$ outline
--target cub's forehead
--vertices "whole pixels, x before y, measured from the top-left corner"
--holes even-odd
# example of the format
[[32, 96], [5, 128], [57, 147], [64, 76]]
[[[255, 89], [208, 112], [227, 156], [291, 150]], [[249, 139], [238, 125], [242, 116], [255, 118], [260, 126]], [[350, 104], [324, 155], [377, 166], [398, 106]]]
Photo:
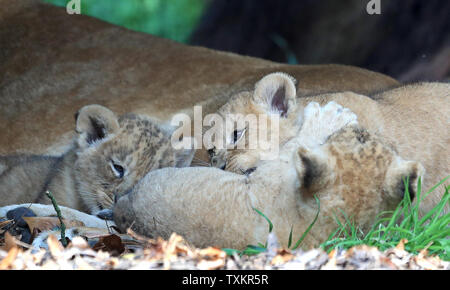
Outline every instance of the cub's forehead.
[[160, 148], [170, 146], [170, 133], [166, 130], [155, 120], [144, 116], [133, 114], [127, 114], [120, 117], [119, 120], [120, 130], [114, 139], [113, 145], [124, 147], [126, 147], [134, 152], [141, 151], [146, 151], [147, 154], [151, 154]]
[[134, 135], [137, 134], [143, 135], [145, 137], [152, 137], [152, 136], [156, 137], [168, 134], [164, 131], [161, 126], [157, 121], [145, 116], [133, 114], [127, 114], [119, 117], [119, 124], [122, 134]]
[[135, 161], [135, 166], [145, 167], [144, 171], [154, 167], [159, 167], [162, 160], [170, 160], [173, 151], [170, 140], [170, 131], [156, 120], [144, 116], [132, 114], [127, 114], [119, 118], [119, 123], [120, 129], [114, 136], [102, 145], [103, 151], [106, 155], [110, 156], [116, 160], [131, 164]]
[[220, 115], [224, 116], [231, 113], [231, 114], [236, 113], [252, 113], [253, 110], [257, 110], [253, 107], [253, 105], [251, 101], [252, 92], [247, 91], [243, 91], [232, 96], [218, 111]]

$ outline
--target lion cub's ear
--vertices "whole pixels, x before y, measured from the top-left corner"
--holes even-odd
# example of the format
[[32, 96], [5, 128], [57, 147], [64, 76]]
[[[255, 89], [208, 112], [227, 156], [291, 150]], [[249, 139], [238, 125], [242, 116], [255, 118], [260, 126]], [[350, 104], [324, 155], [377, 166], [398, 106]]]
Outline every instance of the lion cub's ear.
[[320, 149], [312, 151], [305, 147], [301, 146], [296, 152], [294, 156], [295, 167], [297, 171], [299, 178], [300, 186], [302, 194], [314, 193], [326, 186], [330, 181], [333, 175], [329, 168], [326, 156], [322, 156]]
[[424, 167], [420, 163], [412, 161], [408, 161], [402, 160], [399, 156], [393, 160], [386, 174], [385, 185], [385, 191], [393, 198], [396, 203], [401, 201], [403, 199], [406, 192], [405, 182], [408, 178], [408, 192], [412, 202], [417, 195], [418, 178], [424, 175], [425, 171]]
[[79, 135], [78, 139], [78, 143], [80, 147], [86, 147], [90, 145], [99, 140], [103, 139], [109, 135], [118, 132], [119, 128], [118, 118], [116, 116], [112, 111], [107, 108], [100, 105], [87, 105], [80, 109], [75, 116], [76, 120], [76, 131]]
[[286, 117], [295, 105], [296, 103], [296, 88], [295, 84], [296, 80], [288, 74], [278, 72], [276, 73], [272, 73], [266, 76], [256, 83], [253, 97], [253, 101], [260, 106], [268, 113], [277, 113], [282, 117]]

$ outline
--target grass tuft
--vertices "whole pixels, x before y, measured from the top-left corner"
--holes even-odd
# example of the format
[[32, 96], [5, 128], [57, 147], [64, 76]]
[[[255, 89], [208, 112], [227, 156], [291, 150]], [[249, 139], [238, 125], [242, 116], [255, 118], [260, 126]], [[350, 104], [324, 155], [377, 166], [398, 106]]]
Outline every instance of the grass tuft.
[[[222, 249], [229, 255], [237, 254], [242, 256], [243, 255], [253, 255], [261, 253], [267, 251], [267, 241], [264, 245], [259, 242], [257, 246], [253, 245], [248, 245], [245, 249], [241, 251], [239, 250], [226, 248]], [[288, 243], [288, 247], [292, 250], [297, 249], [301, 244], [317, 220], [320, 212], [320, 202], [318, 198], [314, 194], [314, 197], [318, 206], [318, 210], [314, 219], [312, 223], [308, 227], [296, 243], [294, 247], [291, 248], [293, 232], [293, 226], [291, 226], [291, 230], [289, 236]], [[273, 224], [269, 218], [256, 208], [252, 208], [269, 223], [269, 233], [271, 233], [273, 229]]]
[[[417, 202], [413, 205], [408, 190], [409, 179], [405, 179], [405, 193], [403, 199], [394, 211], [384, 212], [379, 214], [370, 230], [366, 233], [356, 226], [348, 216], [341, 209], [340, 211], [344, 219], [343, 223], [335, 214], [335, 220], [337, 224], [337, 228], [320, 247], [329, 252], [334, 249], [346, 249], [360, 245], [366, 245], [376, 247], [383, 251], [395, 247], [404, 239], [408, 241], [405, 245], [405, 250], [416, 255], [422, 250], [427, 248], [429, 255], [436, 255], [446, 261], [450, 261], [450, 213], [442, 214], [443, 210], [450, 202], [450, 186], [446, 186], [444, 195], [438, 204], [430, 211], [419, 219], [419, 207], [424, 198], [434, 191], [448, 180], [450, 175], [432, 188], [426, 193], [422, 195], [421, 179], [418, 180], [417, 195]], [[267, 243], [263, 246], [260, 242], [258, 246], [252, 245], [248, 245], [244, 250], [228, 249], [222, 249], [229, 255], [237, 254], [240, 255], [254, 255], [267, 251]], [[293, 250], [298, 248], [316, 222], [320, 212], [320, 200], [315, 196], [316, 201], [318, 205], [318, 210], [314, 220], [292, 248], [292, 226], [288, 239], [288, 248]], [[269, 218], [260, 211], [255, 209], [258, 214], [265, 218], [269, 225], [269, 234], [273, 229], [273, 225]]]
[[408, 241], [405, 245], [405, 250], [416, 255], [422, 250], [427, 248], [429, 255], [436, 255], [446, 261], [450, 261], [450, 213], [442, 214], [443, 210], [450, 202], [450, 186], [446, 186], [444, 195], [438, 204], [431, 210], [421, 218], [419, 218], [419, 207], [424, 198], [445, 182], [450, 176], [440, 182], [429, 191], [422, 196], [421, 179], [418, 180], [417, 201], [414, 205], [411, 201], [408, 189], [409, 180], [405, 180], [405, 192], [403, 200], [393, 212], [384, 212], [379, 215], [376, 221], [368, 232], [364, 233], [357, 227], [345, 216], [346, 223], [342, 223], [335, 217], [338, 227], [321, 246], [328, 252], [334, 249], [347, 249], [354, 246], [361, 245], [365, 245], [377, 247], [382, 251], [395, 247], [404, 239]]

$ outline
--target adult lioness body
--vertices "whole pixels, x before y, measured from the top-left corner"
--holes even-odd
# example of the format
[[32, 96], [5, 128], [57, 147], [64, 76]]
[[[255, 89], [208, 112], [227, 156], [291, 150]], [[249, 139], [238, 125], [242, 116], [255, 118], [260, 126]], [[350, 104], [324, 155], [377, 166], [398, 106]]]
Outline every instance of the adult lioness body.
[[[299, 95], [305, 94], [347, 90], [362, 93], [369, 93], [398, 85], [397, 81], [384, 75], [353, 67], [337, 65], [292, 66], [196, 47], [187, 46], [153, 36], [127, 30], [86, 16], [68, 15], [64, 8], [56, 7], [41, 3], [37, 0], [0, 0], [0, 106], [0, 154], [21, 151], [40, 153], [60, 140], [63, 146], [71, 141], [72, 116], [75, 109], [91, 103], [101, 104], [120, 114], [127, 112], [142, 113], [166, 120], [177, 111], [190, 110], [194, 104], [204, 105], [203, 113], [213, 112], [227, 101], [228, 97], [239, 91], [251, 88], [256, 80], [270, 72], [283, 70], [291, 74], [300, 82]], [[57, 146], [49, 150], [55, 153]], [[47, 137], [42, 138], [42, 131]]]

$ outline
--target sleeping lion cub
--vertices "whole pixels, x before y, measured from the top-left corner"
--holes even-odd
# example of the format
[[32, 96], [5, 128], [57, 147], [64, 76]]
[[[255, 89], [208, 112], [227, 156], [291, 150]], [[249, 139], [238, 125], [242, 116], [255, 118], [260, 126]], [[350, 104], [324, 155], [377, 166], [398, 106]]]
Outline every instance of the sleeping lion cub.
[[274, 231], [283, 246], [287, 247], [289, 234], [292, 226], [294, 236], [300, 236], [314, 219], [318, 209], [314, 196], [319, 197], [321, 210], [318, 220], [303, 242], [303, 247], [316, 246], [327, 238], [337, 226], [332, 214], [340, 215], [339, 209], [343, 209], [363, 230], [372, 225], [377, 214], [383, 211], [394, 209], [403, 197], [404, 191], [403, 177], [410, 176], [411, 185], [409, 193], [414, 197], [417, 178], [423, 174], [423, 168], [419, 163], [403, 160], [390, 145], [385, 144], [381, 139], [358, 126], [354, 114], [332, 102], [321, 109], [317, 103], [310, 103], [305, 109], [303, 126], [297, 136], [283, 145], [278, 159], [269, 161], [259, 161], [254, 172], [244, 175], [213, 168], [165, 168], [151, 172], [144, 177], [129, 194], [119, 198], [114, 208], [114, 221], [120, 229], [125, 230], [129, 227], [141, 234], [153, 237], [161, 236], [167, 239], [173, 231], [180, 234], [189, 242], [198, 247], [214, 246], [241, 249], [250, 244], [264, 243], [268, 233], [268, 223], [254, 209], [261, 210], [272, 222]]
[[83, 107], [76, 115], [76, 128], [77, 136], [71, 149], [62, 156], [34, 156], [30, 155], [0, 156], [0, 206], [25, 203], [51, 203], [45, 194], [48, 189], [53, 195], [60, 206], [64, 206], [92, 214], [97, 214], [112, 208], [114, 201], [114, 194], [122, 194], [128, 191], [147, 173], [151, 170], [164, 167], [177, 167], [188, 166], [191, 160], [191, 151], [187, 150], [176, 151], [172, 148], [170, 140], [171, 133], [169, 129], [142, 115], [128, 114], [124, 115], [119, 118], [110, 110], [100, 105], [90, 105]]
[[[250, 114], [263, 114], [269, 116], [269, 121], [273, 115], [279, 116], [279, 139], [280, 147], [295, 136], [302, 124], [303, 109], [309, 102], [317, 102], [323, 104], [334, 101], [354, 112], [358, 117], [359, 123], [373, 134], [377, 134], [385, 143], [394, 145], [398, 149], [398, 154], [404, 158], [418, 161], [424, 165], [426, 172], [422, 185], [424, 190], [429, 189], [447, 176], [450, 172], [450, 137], [449, 133], [450, 115], [450, 84], [440, 83], [427, 83], [413, 84], [383, 92], [371, 97], [351, 92], [346, 92], [298, 98], [296, 96], [296, 81], [290, 76], [283, 73], [272, 73], [261, 79], [255, 86], [254, 90], [242, 92], [232, 97], [218, 112], [224, 118], [228, 115], [246, 116]], [[246, 149], [249, 137], [247, 127], [220, 128], [217, 134], [230, 142], [225, 149], [213, 143], [208, 149], [211, 165], [220, 168], [240, 174], [252, 171], [260, 160], [265, 151], [260, 149]], [[429, 211], [440, 199], [444, 191], [440, 188], [422, 202], [420, 210], [422, 214]], [[329, 123], [318, 124], [317, 130], [322, 126], [328, 127]], [[244, 149], [236, 149], [238, 145], [244, 144]], [[352, 168], [356, 171], [361, 169]]]

